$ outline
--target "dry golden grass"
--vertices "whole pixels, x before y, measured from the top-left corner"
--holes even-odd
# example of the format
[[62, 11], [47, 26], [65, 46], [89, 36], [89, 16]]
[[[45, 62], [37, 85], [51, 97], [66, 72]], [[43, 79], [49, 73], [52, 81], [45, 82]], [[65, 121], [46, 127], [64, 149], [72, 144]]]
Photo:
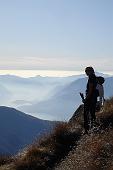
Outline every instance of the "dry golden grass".
[[28, 148], [26, 154], [23, 156], [19, 158], [14, 161], [14, 169], [19, 170], [33, 170], [37, 169], [41, 170], [45, 170], [45, 169], [54, 167], [55, 163], [57, 163], [63, 158], [64, 158], [74, 145], [76, 140], [79, 140], [80, 135], [81, 135], [79, 131], [74, 132], [70, 131], [70, 127], [68, 123], [61, 123], [55, 127], [54, 131], [50, 134], [41, 138], [40, 140], [36, 141], [33, 145]]
[[97, 113], [97, 118], [100, 123], [100, 127], [96, 130], [90, 131], [89, 135], [84, 135], [78, 143], [76, 148], [72, 149], [74, 150], [70, 152], [66, 159], [65, 159], [54, 169], [57, 170], [101, 170], [113, 170], [113, 98], [109, 99], [111, 100], [107, 100], [103, 109], [103, 111]]
[[4, 165], [5, 164], [9, 164], [10, 163], [14, 160], [13, 157], [5, 155], [0, 155], [0, 166]]
[[73, 151], [69, 153], [68, 157], [63, 161], [61, 163], [56, 169], [57, 170], [69, 170], [67, 169], [74, 170], [104, 170], [104, 169], [108, 170], [113, 167], [113, 129], [109, 129], [109, 131], [104, 131], [103, 133], [99, 134], [93, 134], [89, 136], [84, 136], [81, 141], [80, 140], [76, 149], [73, 149]]

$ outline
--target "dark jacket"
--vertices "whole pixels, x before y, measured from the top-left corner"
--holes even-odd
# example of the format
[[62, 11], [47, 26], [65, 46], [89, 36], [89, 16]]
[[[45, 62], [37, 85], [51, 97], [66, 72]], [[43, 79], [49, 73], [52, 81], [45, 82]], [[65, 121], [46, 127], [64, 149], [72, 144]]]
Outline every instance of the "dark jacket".
[[87, 98], [89, 91], [89, 87], [91, 83], [93, 86], [93, 91], [92, 92], [90, 101], [92, 102], [96, 102], [97, 100], [97, 88], [96, 90], [97, 83], [95, 74], [91, 74], [93, 75], [90, 75], [87, 83], [86, 94], [86, 98]]

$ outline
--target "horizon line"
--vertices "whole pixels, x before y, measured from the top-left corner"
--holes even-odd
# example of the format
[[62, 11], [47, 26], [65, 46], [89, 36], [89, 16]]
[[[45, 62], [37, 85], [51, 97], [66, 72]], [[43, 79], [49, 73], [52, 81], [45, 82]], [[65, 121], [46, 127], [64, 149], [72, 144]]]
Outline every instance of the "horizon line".
[[[0, 75], [10, 75], [17, 76], [25, 78], [40, 76], [43, 77], [65, 77], [72, 76], [76, 75], [75, 76], [83, 74], [85, 74], [84, 71], [80, 70], [82, 71], [63, 70], [0, 70]], [[113, 75], [113, 71], [94, 71], [97, 72], [105, 74], [109, 74], [107, 75], [111, 76]]]

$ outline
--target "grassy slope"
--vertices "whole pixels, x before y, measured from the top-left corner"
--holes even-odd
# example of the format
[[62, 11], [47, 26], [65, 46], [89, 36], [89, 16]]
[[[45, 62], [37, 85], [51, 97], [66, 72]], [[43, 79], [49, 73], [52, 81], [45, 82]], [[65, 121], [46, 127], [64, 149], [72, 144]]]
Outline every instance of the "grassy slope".
[[44, 137], [39, 140], [34, 142], [34, 144], [30, 146], [24, 151], [18, 155], [12, 158], [1, 158], [0, 164], [1, 164], [0, 170], [44, 170], [48, 169], [63, 170], [102, 170], [113, 170], [113, 99], [109, 99], [106, 103], [102, 112], [97, 112], [97, 118], [100, 125], [96, 130], [90, 130], [89, 135], [82, 135], [83, 127], [83, 109], [82, 105], [76, 112], [77, 116], [73, 116], [69, 123], [62, 123], [57, 126], [52, 133]]
[[73, 150], [69, 152], [68, 156], [54, 169], [57, 170], [113, 170], [113, 99], [111, 99], [107, 101], [102, 112], [98, 112], [97, 115], [98, 120], [100, 123], [100, 124], [99, 128], [94, 131], [90, 131], [90, 133], [91, 134], [82, 136], [80, 141], [78, 141], [77, 146], [76, 148], [73, 148]]

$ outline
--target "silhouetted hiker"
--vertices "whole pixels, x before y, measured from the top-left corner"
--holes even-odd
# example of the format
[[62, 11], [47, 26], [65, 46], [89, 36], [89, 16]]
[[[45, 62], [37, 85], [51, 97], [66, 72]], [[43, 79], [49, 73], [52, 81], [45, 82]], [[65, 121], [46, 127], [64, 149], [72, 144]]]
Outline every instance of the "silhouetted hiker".
[[91, 126], [93, 126], [95, 122], [96, 118], [95, 114], [97, 99], [98, 94], [97, 94], [98, 92], [96, 88], [97, 84], [95, 73], [93, 68], [91, 67], [87, 67], [85, 70], [85, 72], [88, 77], [88, 79], [86, 91], [86, 98], [84, 100], [84, 123], [85, 133], [88, 133], [90, 120], [91, 120]]

